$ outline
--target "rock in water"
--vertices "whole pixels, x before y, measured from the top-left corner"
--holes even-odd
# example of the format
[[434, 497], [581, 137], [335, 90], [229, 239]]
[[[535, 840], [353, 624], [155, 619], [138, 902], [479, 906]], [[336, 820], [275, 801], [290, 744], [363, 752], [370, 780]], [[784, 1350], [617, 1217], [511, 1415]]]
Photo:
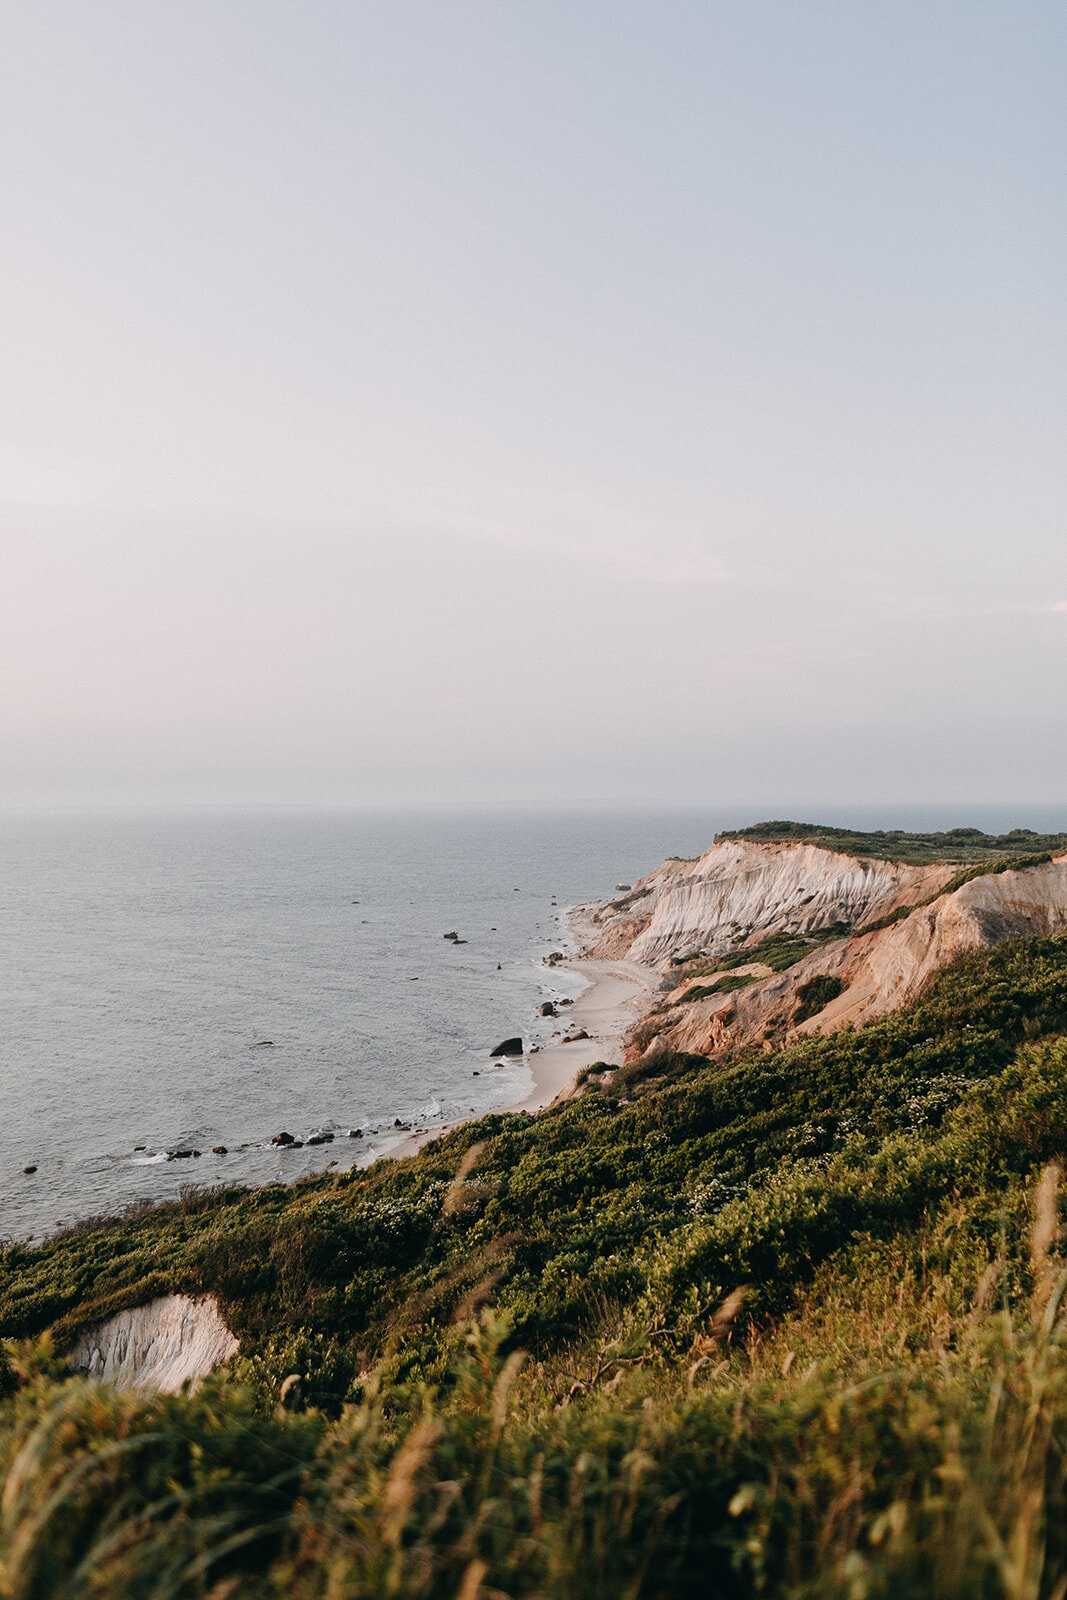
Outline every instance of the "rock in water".
[[271, 1143], [275, 1145], [282, 1146], [291, 1145], [295, 1142], [294, 1137], [289, 1133], [284, 1131], [273, 1136]]
[[501, 1042], [491, 1053], [492, 1058], [507, 1056], [521, 1056], [524, 1052], [522, 1037], [512, 1037]]
[[557, 1013], [555, 1004], [550, 1001], [541, 1004], [539, 1014], [543, 1017], [555, 1017]]

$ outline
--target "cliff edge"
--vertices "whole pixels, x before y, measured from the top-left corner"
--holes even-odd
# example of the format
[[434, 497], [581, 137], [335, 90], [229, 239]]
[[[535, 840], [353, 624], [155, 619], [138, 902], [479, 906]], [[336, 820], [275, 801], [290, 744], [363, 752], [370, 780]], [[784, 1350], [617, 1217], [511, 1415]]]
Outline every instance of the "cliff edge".
[[[920, 856], [918, 861], [863, 855], [804, 838], [831, 832], [794, 824], [778, 825], [801, 836], [759, 837], [777, 825], [763, 824], [746, 835], [723, 837], [695, 861], [668, 860], [623, 897], [585, 910], [589, 956], [635, 962], [660, 972], [661, 1001], [630, 1033], [626, 1060], [663, 1049], [713, 1055], [761, 1043], [768, 1046], [798, 1032], [819, 1032], [862, 1023], [896, 1009], [914, 997], [934, 973], [966, 951], [987, 948], [1012, 935], [1045, 937], [1067, 929], [1067, 839], [1018, 833], [993, 840], [970, 829], [937, 836], [872, 836], [888, 854]], [[939, 838], [949, 859], [927, 860]], [[967, 849], [953, 848], [963, 835]]]

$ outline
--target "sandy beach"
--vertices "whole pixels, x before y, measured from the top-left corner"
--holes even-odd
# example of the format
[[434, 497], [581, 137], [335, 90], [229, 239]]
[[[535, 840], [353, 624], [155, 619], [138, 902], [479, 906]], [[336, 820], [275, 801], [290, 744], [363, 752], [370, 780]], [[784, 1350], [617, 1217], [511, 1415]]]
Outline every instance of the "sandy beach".
[[[561, 1035], [583, 1031], [590, 1037], [570, 1043], [548, 1043], [524, 1056], [533, 1077], [533, 1089], [526, 1098], [498, 1107], [500, 1111], [540, 1112], [568, 1093], [580, 1071], [598, 1062], [622, 1065], [625, 1034], [646, 1010], [660, 974], [633, 962], [604, 960], [574, 954], [545, 972], [578, 974], [588, 985], [561, 1013], [558, 1020]], [[406, 1157], [462, 1123], [457, 1122], [411, 1134], [385, 1153], [392, 1159]], [[587, 934], [580, 910], [569, 918], [569, 933], [577, 943]]]
[[564, 1032], [587, 1031], [589, 1039], [547, 1045], [526, 1058], [534, 1078], [534, 1089], [527, 1099], [506, 1109], [534, 1112], [544, 1109], [568, 1089], [579, 1072], [598, 1061], [620, 1066], [623, 1058], [623, 1041], [627, 1031], [645, 1010], [658, 976], [655, 972], [632, 963], [574, 957], [554, 969], [578, 973], [590, 984], [563, 1013]]

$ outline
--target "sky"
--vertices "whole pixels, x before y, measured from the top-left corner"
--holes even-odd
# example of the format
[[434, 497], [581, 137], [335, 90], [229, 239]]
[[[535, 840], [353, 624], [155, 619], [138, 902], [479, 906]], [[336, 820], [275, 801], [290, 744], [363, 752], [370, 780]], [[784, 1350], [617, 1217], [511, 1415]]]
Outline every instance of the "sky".
[[47, 0], [2, 8], [0, 45], [0, 805], [697, 804], [1067, 802], [1067, 11], [1058, 0], [896, 0], [889, 6], [842, 0], [291, 0]]

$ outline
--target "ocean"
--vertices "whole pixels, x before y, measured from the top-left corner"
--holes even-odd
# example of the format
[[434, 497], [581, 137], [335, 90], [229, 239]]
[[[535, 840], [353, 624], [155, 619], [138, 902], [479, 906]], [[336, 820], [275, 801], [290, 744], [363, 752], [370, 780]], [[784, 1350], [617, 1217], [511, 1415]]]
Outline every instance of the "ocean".
[[[544, 954], [565, 947], [566, 907], [606, 896], [671, 854], [697, 855], [733, 817], [702, 812], [599, 814], [588, 811], [552, 814], [351, 812], [0, 818], [0, 1238], [24, 1239], [147, 1199], [170, 1198], [189, 1182], [260, 1184], [374, 1159], [405, 1137], [397, 1121], [424, 1129], [514, 1103], [530, 1091], [530, 1072], [519, 1062], [491, 1063], [488, 1052], [505, 1037], [546, 1038], [553, 1025], [536, 1016], [543, 998], [581, 992], [583, 979], [542, 965]], [[282, 1130], [301, 1140], [333, 1132], [332, 1143], [279, 1150], [270, 1139]]]
[[[579, 994], [583, 979], [543, 965], [544, 954], [565, 947], [566, 908], [611, 894], [672, 855], [695, 856], [709, 846], [717, 830], [757, 819], [738, 809], [630, 812], [232, 813], [0, 817], [0, 1238], [20, 1240], [146, 1200], [172, 1198], [184, 1184], [261, 1184], [375, 1159], [402, 1141], [401, 1123], [426, 1129], [515, 1103], [530, 1093], [530, 1075], [521, 1062], [491, 1062], [488, 1052], [507, 1035], [543, 1042], [553, 1026], [536, 1015], [543, 998]], [[817, 820], [864, 826], [1062, 827], [1062, 808], [1025, 813], [1009, 808], [859, 808], [834, 816], [823, 806]], [[281, 1150], [270, 1140], [283, 1130], [302, 1144]], [[334, 1140], [309, 1147], [306, 1138], [327, 1132]]]

